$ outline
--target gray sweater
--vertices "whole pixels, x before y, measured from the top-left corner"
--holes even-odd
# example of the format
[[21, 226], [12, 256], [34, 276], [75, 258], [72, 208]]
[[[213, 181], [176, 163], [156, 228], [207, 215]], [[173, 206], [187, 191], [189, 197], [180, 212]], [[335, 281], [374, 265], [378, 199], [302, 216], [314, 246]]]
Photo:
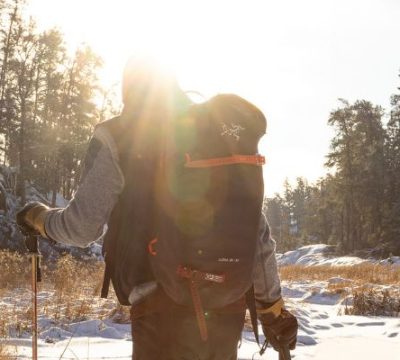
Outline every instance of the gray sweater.
[[[45, 219], [45, 229], [49, 237], [58, 242], [69, 245], [81, 247], [86, 247], [101, 236], [108, 221], [111, 212], [117, 202], [118, 198], [124, 187], [124, 178], [120, 168], [117, 149], [113, 138], [104, 127], [100, 127], [95, 130], [85, 159], [83, 175], [79, 186], [67, 207], [60, 209], [52, 209]], [[253, 279], [256, 299], [259, 306], [264, 303], [273, 303], [281, 297], [280, 281], [275, 256], [275, 241], [271, 238], [268, 224], [264, 216], [262, 217], [259, 240], [257, 250], [257, 260], [255, 266]], [[130, 298], [131, 303], [138, 301], [152, 290], [156, 288], [155, 284], [148, 284], [133, 289]]]

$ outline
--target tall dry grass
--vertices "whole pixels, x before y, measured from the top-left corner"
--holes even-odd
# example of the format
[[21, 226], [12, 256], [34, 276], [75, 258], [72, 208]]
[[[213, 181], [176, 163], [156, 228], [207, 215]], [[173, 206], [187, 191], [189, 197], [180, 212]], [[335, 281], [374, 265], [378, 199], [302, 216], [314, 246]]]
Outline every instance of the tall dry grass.
[[[99, 298], [104, 266], [101, 261], [85, 262], [74, 259], [70, 254], [59, 258], [56, 263], [42, 263], [42, 281], [38, 286], [39, 294], [38, 303], [39, 317], [45, 317], [57, 325], [61, 325], [93, 318], [100, 319], [111, 318], [118, 322], [129, 322], [129, 314], [126, 308], [119, 306], [114, 293], [110, 291], [110, 299], [105, 300]], [[400, 295], [396, 293], [390, 293], [390, 299], [377, 293], [366, 294], [368, 289], [362, 289], [363, 284], [400, 285], [400, 268], [386, 265], [362, 264], [353, 266], [315, 266], [309, 267], [296, 265], [286, 266], [279, 269], [282, 280], [295, 281], [309, 280], [314, 281], [325, 281], [333, 277], [342, 277], [349, 281], [336, 284], [329, 284], [329, 289], [344, 294], [349, 291], [344, 287], [357, 285], [363, 295], [357, 295], [353, 292], [354, 307], [348, 309], [348, 313], [361, 314], [371, 312], [375, 307], [368, 305], [374, 303], [379, 307], [381, 303], [391, 304], [393, 312], [397, 311], [397, 300]], [[10, 335], [21, 336], [30, 332], [32, 311], [31, 302], [31, 268], [28, 256], [8, 251], [0, 251], [0, 300], [1, 304], [0, 319], [0, 338], [5, 338]]]
[[[115, 294], [110, 290], [110, 299], [100, 299], [99, 295], [103, 277], [104, 266], [102, 262], [96, 261], [78, 261], [68, 254], [59, 258], [56, 263], [50, 263], [42, 262], [42, 282], [38, 283], [38, 304], [39, 318], [44, 317], [59, 326], [92, 318], [103, 319], [114, 315], [117, 304]], [[1, 266], [0, 277], [0, 299], [2, 308], [0, 312], [0, 338], [5, 338], [10, 335], [15, 336], [23, 336], [31, 331], [32, 308], [31, 275], [31, 266], [29, 256], [7, 251], [0, 251], [0, 262]]]
[[353, 303], [351, 307], [345, 307], [345, 314], [350, 315], [384, 316], [399, 317], [400, 315], [400, 295], [398, 292], [387, 289], [383, 290], [371, 289], [358, 291], [354, 291], [353, 296]]
[[323, 265], [315, 266], [293, 265], [281, 267], [280, 270], [281, 279], [291, 281], [311, 280], [318, 281], [326, 281], [333, 277], [341, 277], [352, 281], [361, 283], [384, 284], [391, 285], [400, 284], [400, 266], [395, 266], [366, 263], [349, 266], [333, 266]]
[[15, 359], [15, 355], [14, 357], [11, 353], [10, 347], [9, 346], [4, 344], [5, 343], [0, 342], [0, 359], [3, 360], [10, 360]]
[[[353, 315], [378, 316], [387, 316], [398, 317], [400, 314], [400, 268], [399, 266], [365, 263], [351, 266], [330, 266], [326, 265], [314, 266], [295, 265], [285, 266], [280, 268], [280, 275], [282, 280], [291, 281], [327, 281], [330, 279], [338, 277], [344, 279], [341, 281], [335, 281], [327, 283], [327, 290], [333, 294], [339, 294], [343, 297], [345, 306], [344, 309], [340, 309], [340, 314]], [[351, 305], [346, 304], [350, 300]]]

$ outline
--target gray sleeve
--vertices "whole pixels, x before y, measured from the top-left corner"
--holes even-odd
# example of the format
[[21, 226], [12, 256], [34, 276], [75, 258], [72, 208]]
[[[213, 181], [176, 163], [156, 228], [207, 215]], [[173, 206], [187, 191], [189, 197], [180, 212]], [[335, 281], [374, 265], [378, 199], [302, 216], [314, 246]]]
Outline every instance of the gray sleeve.
[[257, 250], [255, 267], [253, 280], [256, 302], [260, 306], [266, 303], [273, 303], [281, 297], [281, 286], [275, 254], [276, 244], [270, 235], [270, 228], [264, 215], [262, 215], [259, 239]]
[[88, 245], [99, 238], [103, 233], [104, 226], [108, 221], [111, 212], [117, 201], [119, 195], [122, 191], [124, 184], [124, 179], [120, 168], [118, 162], [116, 146], [113, 139], [105, 128], [97, 128], [90, 142], [88, 150], [85, 158], [83, 172], [80, 184], [72, 199], [66, 207], [61, 209], [54, 209], [50, 211], [45, 220], [45, 229], [49, 238], [61, 243], [80, 247], [84, 247]]

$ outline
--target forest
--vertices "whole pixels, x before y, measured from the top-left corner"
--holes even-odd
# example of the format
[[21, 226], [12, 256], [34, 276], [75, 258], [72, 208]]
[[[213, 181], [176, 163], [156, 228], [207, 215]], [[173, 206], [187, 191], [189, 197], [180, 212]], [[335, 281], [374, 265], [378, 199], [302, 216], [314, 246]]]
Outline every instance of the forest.
[[[72, 53], [68, 50], [62, 33], [57, 29], [39, 31], [33, 19], [26, 19], [23, 0], [0, 0], [0, 209], [5, 215], [8, 210], [7, 199], [11, 194], [16, 197], [21, 205], [27, 201], [27, 184], [34, 186], [41, 194], [45, 194], [49, 205], [56, 205], [57, 193], [70, 200], [79, 182], [81, 163], [94, 126], [117, 112], [118, 108], [111, 90], [102, 87], [98, 75], [103, 60], [92, 51], [89, 45], [82, 45]], [[336, 245], [343, 254], [374, 247], [381, 255], [400, 254], [400, 87], [398, 93], [392, 95], [390, 112], [363, 99], [351, 103], [341, 98], [339, 107], [331, 112], [328, 119], [321, 119], [334, 129], [335, 135], [331, 140], [330, 150], [326, 157], [327, 175], [312, 185], [300, 176], [294, 186], [286, 181], [283, 193], [265, 199], [265, 210], [279, 251], [287, 251], [306, 244], [323, 243]]]
[[98, 71], [102, 65], [102, 59], [94, 53], [89, 46], [84, 44], [69, 55], [62, 33], [57, 28], [39, 32], [33, 19], [24, 19], [24, 0], [0, 0], [0, 158], [2, 165], [16, 171], [8, 171], [4, 186], [14, 190], [23, 205], [26, 200], [26, 181], [33, 183], [37, 189], [46, 194], [52, 193], [51, 205], [55, 205], [56, 195], [59, 191], [65, 199], [69, 199], [77, 185], [81, 160], [85, 153], [87, 144], [96, 123], [107, 118], [113, 110], [108, 97], [109, 89], [102, 88], [98, 79]]
[[325, 166], [333, 171], [311, 185], [303, 178], [299, 177], [295, 186], [285, 182], [283, 195], [278, 194], [265, 200], [266, 211], [273, 234], [281, 251], [294, 249], [302, 245], [317, 243], [335, 244], [342, 253], [348, 253], [368, 248], [374, 248], [377, 256], [386, 256], [400, 253], [400, 93], [391, 96], [391, 108], [389, 114], [380, 106], [365, 100], [359, 100], [351, 103], [340, 98], [340, 107], [331, 111], [327, 125], [334, 127], [334, 136], [331, 140], [329, 152], [326, 156]]

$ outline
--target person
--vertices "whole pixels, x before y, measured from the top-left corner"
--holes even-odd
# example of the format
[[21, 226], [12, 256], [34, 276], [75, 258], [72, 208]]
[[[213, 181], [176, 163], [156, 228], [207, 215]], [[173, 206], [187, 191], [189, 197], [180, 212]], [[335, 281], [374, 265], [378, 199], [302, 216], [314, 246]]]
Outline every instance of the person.
[[[133, 231], [129, 215], [133, 204], [125, 200], [134, 181], [140, 181], [142, 172], [126, 170], [132, 160], [132, 154], [139, 154], [144, 150], [151, 153], [150, 162], [156, 160], [168, 122], [191, 105], [191, 101], [178, 85], [175, 79], [159, 69], [146, 59], [130, 59], [124, 70], [122, 84], [122, 97], [124, 105], [121, 116], [97, 125], [87, 151], [80, 183], [72, 199], [65, 208], [51, 208], [39, 202], [28, 203], [17, 215], [17, 224], [56, 242], [85, 248], [103, 234], [104, 224], [108, 225], [106, 236], [113, 238], [119, 230]], [[206, 311], [209, 337], [206, 343], [200, 339], [196, 318], [193, 309], [174, 303], [155, 281], [143, 281], [146, 286], [135, 286], [130, 293], [133, 347], [133, 360], [172, 360], [176, 359], [229, 360], [237, 359], [237, 349], [244, 323], [246, 307], [245, 299], [241, 299], [221, 309]], [[275, 254], [275, 243], [271, 236], [266, 218], [262, 215], [253, 281], [256, 308], [265, 336], [277, 352], [283, 345], [294, 349], [297, 337], [297, 320], [284, 306]], [[142, 199], [141, 207], [150, 199]]]

